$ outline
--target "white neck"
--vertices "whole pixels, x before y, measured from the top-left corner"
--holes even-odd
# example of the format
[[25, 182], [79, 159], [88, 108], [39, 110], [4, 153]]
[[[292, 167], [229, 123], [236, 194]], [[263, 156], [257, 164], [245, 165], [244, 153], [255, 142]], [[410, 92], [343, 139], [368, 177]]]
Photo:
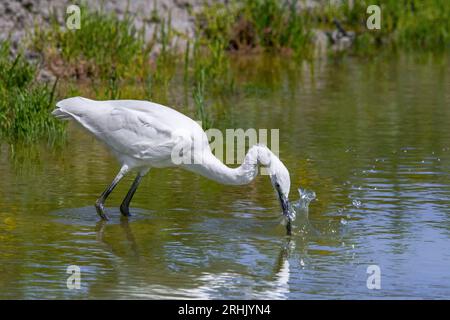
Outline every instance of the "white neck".
[[202, 155], [203, 157], [201, 163], [197, 164], [184, 164], [183, 167], [191, 171], [195, 172], [220, 183], [231, 185], [242, 185], [247, 184], [254, 180], [258, 172], [258, 164], [267, 166], [271, 163], [271, 158], [275, 156], [266, 146], [260, 145], [254, 145], [249, 150], [244, 159], [242, 165], [236, 168], [230, 168], [224, 164], [212, 154], [210, 150], [205, 150]]

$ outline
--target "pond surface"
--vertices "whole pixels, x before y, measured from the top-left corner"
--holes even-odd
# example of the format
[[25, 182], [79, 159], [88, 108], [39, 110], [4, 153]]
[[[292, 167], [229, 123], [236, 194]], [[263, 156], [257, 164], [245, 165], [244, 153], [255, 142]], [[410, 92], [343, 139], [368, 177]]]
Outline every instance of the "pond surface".
[[[130, 175], [113, 192], [106, 205], [112, 221], [100, 223], [92, 204], [116, 174], [118, 165], [101, 144], [76, 126], [69, 126], [67, 143], [61, 148], [38, 147], [31, 149], [2, 145], [0, 152], [0, 298], [238, 298], [284, 299], [363, 298], [450, 298], [450, 60], [446, 57], [394, 56], [367, 61], [348, 58], [338, 61], [322, 61], [300, 68], [274, 60], [242, 62], [234, 67], [239, 71], [238, 93], [222, 99], [217, 109], [215, 127], [224, 130], [228, 128], [280, 128], [280, 156], [292, 174], [291, 200], [298, 200], [297, 187], [315, 191], [318, 198], [309, 205], [309, 215], [299, 214], [294, 224], [294, 235], [288, 239], [280, 219], [280, 208], [268, 178], [260, 175], [250, 186], [224, 186], [178, 169], [154, 169], [145, 177], [133, 201], [130, 220], [121, 219], [118, 207], [133, 179]], [[81, 289], [69, 290], [66, 285], [67, 269], [71, 264], [81, 267]], [[370, 290], [367, 286], [369, 265], [378, 265], [381, 273], [381, 289]], [[175, 98], [176, 108], [191, 116], [195, 113]]]

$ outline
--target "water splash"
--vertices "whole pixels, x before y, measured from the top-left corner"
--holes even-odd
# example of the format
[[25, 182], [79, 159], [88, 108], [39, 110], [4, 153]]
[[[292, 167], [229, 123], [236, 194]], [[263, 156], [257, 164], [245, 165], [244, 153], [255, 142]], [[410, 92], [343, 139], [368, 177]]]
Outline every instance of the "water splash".
[[[314, 227], [310, 223], [308, 215], [309, 211], [309, 205], [312, 201], [316, 199], [316, 194], [314, 191], [300, 188], [298, 189], [299, 195], [299, 200], [291, 202], [291, 207], [290, 213], [291, 217], [298, 218], [295, 225], [296, 230], [295, 234], [304, 236], [308, 234], [321, 237], [321, 233]], [[295, 221], [292, 218], [291, 221]]]
[[316, 199], [316, 194], [314, 191], [300, 188], [298, 189], [299, 195], [300, 197], [298, 201], [293, 204], [294, 209], [296, 212], [300, 212], [306, 214], [304, 215], [308, 216], [310, 202]]
[[362, 206], [362, 202], [360, 200], [356, 199], [355, 198], [352, 202], [352, 205], [357, 208], [360, 208]]

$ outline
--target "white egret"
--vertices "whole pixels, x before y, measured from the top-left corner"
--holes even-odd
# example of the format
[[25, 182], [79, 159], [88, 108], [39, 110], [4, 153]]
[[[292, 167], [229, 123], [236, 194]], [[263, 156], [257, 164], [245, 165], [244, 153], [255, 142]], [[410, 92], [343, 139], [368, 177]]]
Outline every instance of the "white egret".
[[[147, 101], [125, 100], [96, 101], [81, 97], [73, 97], [58, 102], [52, 114], [59, 119], [73, 119], [102, 142], [106, 144], [121, 164], [120, 171], [111, 183], [97, 200], [95, 204], [97, 212], [101, 218], [107, 220], [104, 205], [106, 199], [121, 179], [131, 170], [137, 171], [137, 175], [119, 209], [124, 216], [129, 216], [129, 205], [136, 190], [143, 176], [152, 168], [178, 166], [223, 184], [232, 185], [241, 185], [250, 183], [258, 173], [258, 164], [266, 167], [279, 200], [284, 215], [287, 219], [287, 233], [291, 233], [291, 221], [294, 216], [294, 212], [289, 202], [290, 179], [289, 172], [277, 156], [266, 147], [260, 144], [252, 146], [246, 155], [242, 164], [236, 168], [230, 168], [217, 159], [211, 151], [206, 134], [198, 123], [183, 114], [168, 107]], [[185, 151], [183, 146], [197, 146], [189, 156], [191, 161], [174, 161], [174, 156]]]

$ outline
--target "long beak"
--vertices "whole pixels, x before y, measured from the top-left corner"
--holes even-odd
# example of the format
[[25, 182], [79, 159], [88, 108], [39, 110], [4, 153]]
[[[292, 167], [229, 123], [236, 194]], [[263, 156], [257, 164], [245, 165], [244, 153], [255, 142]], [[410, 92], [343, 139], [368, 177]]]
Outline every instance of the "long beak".
[[289, 235], [289, 237], [292, 233], [292, 226], [291, 209], [290, 205], [291, 206], [287, 197], [279, 191], [277, 190], [283, 214], [287, 219], [287, 226], [286, 224], [287, 235]]

